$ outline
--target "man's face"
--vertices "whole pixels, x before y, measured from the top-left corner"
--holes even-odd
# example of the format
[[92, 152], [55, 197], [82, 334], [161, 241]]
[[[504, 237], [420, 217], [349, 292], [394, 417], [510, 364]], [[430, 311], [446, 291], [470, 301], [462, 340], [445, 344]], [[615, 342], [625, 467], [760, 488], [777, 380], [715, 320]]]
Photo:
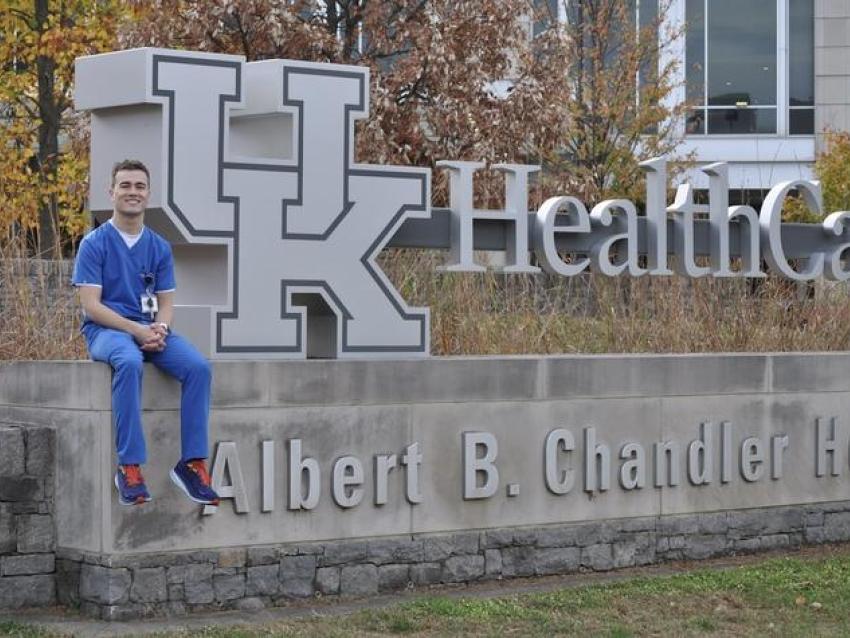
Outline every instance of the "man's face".
[[147, 176], [143, 170], [119, 170], [116, 174], [110, 193], [115, 212], [122, 214], [135, 216], [144, 213], [149, 199], [149, 188]]

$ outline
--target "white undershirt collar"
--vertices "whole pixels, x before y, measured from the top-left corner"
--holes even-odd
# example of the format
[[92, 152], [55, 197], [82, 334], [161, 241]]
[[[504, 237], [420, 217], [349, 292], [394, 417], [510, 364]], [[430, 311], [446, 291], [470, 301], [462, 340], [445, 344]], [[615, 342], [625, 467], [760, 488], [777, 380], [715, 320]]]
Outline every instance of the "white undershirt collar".
[[141, 231], [137, 234], [133, 235], [125, 232], [118, 228], [114, 222], [112, 218], [110, 218], [107, 223], [110, 223], [120, 235], [128, 248], [132, 248], [141, 238], [144, 232], [145, 227], [143, 226]]

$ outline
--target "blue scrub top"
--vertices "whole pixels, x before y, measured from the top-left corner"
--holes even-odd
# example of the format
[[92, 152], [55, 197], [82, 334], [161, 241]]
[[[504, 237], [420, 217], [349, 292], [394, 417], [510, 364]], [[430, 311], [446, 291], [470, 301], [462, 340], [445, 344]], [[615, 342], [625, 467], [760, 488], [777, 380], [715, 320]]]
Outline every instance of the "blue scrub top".
[[[149, 290], [155, 293], [175, 290], [173, 259], [170, 243], [148, 228], [144, 228], [142, 235], [132, 248], [128, 247], [116, 228], [110, 223], [105, 223], [88, 233], [80, 244], [73, 271], [72, 284], [76, 286], [90, 285], [102, 287], [101, 302], [124, 318], [143, 323], [149, 323], [152, 319], [149, 313], [142, 312], [141, 296], [146, 293], [146, 277], [150, 283]], [[89, 340], [97, 325], [85, 316], [81, 330]]]

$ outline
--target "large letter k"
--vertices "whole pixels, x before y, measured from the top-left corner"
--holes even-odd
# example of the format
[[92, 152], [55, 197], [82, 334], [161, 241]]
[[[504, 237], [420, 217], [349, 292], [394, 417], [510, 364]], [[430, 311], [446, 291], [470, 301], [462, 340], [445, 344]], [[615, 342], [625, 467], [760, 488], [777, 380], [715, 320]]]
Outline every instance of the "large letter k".
[[[294, 161], [289, 166], [229, 162], [224, 164], [223, 195], [236, 205], [232, 312], [219, 314], [216, 350], [221, 353], [245, 353], [300, 357], [307, 355], [307, 313], [320, 308], [333, 315], [335, 352], [324, 352], [331, 356], [392, 356], [395, 352], [427, 355], [429, 347], [429, 318], [427, 309], [409, 309], [374, 260], [406, 217], [430, 217], [430, 172], [426, 169], [389, 168], [354, 164], [354, 119], [368, 114], [368, 69], [283, 61], [256, 63], [261, 76], [281, 86], [279, 111], [292, 113]], [[250, 104], [252, 65], [248, 65], [248, 95]]]

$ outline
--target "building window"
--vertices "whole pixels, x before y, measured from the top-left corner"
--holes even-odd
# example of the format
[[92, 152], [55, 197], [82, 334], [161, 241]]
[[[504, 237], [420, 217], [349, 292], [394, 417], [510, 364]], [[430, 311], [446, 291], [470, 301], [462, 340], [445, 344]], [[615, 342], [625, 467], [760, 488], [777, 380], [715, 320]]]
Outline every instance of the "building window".
[[532, 34], [535, 37], [559, 22], [559, 6], [560, 0], [535, 0], [534, 5], [536, 12], [536, 18], [533, 23]]
[[[659, 0], [634, 0], [629, 9], [635, 11], [634, 17], [637, 36], [639, 45], [647, 45], [645, 54], [639, 68], [638, 77], [637, 108], [657, 106], [656, 100], [650, 91], [658, 82], [658, 8]], [[658, 134], [658, 124], [653, 124], [644, 129], [644, 134], [653, 135]], [[646, 42], [642, 42], [644, 38], [648, 38]]]
[[790, 135], [810, 135], [814, 133], [814, 20], [812, 0], [789, 0], [789, 85], [788, 118]]
[[[687, 116], [686, 133], [693, 135], [813, 134], [813, 17], [811, 0], [686, 0], [686, 94], [688, 102], [694, 106]], [[787, 67], [779, 64], [779, 56], [788, 51]], [[778, 25], [788, 23], [787, 33], [780, 32]], [[783, 108], [787, 94], [787, 122]], [[779, 11], [789, 19], [779, 20]], [[779, 69], [788, 68], [787, 77]]]

